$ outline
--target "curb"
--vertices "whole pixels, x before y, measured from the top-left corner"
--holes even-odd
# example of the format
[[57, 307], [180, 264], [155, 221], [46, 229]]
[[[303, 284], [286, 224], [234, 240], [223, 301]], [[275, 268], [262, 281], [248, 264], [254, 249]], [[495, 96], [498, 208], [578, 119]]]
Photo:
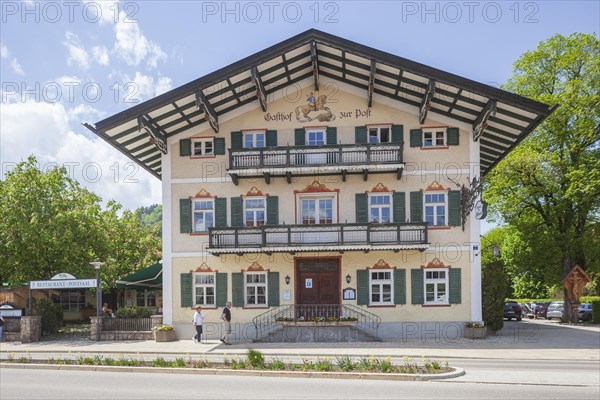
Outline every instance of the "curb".
[[454, 367], [454, 371], [438, 374], [407, 374], [348, 372], [286, 371], [250, 370], [241, 370], [206, 368], [202, 369], [180, 368], [137, 367], [104, 366], [82, 365], [72, 365], [38, 364], [33, 363], [29, 364], [9, 363], [0, 362], [0, 369], [6, 368], [15, 369], [60, 370], [80, 370], [94, 372], [121, 372], [144, 373], [154, 373], [192, 375], [234, 375], [258, 377], [314, 378], [337, 379], [389, 380], [404, 381], [424, 381], [448, 379], [454, 378], [465, 375], [465, 369]]

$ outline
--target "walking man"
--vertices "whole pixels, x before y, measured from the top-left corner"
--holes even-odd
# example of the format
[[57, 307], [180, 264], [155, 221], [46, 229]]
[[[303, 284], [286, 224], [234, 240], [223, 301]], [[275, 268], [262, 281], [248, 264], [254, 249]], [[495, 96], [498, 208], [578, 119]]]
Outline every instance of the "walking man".
[[201, 341], [203, 331], [202, 328], [203, 320], [203, 316], [201, 313], [201, 307], [197, 305], [194, 315], [193, 320], [192, 322], [195, 327], [196, 331], [196, 334], [193, 339], [195, 343], [200, 343]]
[[226, 345], [230, 345], [229, 337], [231, 334], [231, 313], [230, 308], [231, 310], [232, 303], [228, 301], [223, 311], [221, 318], [223, 321], [223, 335], [220, 341]]

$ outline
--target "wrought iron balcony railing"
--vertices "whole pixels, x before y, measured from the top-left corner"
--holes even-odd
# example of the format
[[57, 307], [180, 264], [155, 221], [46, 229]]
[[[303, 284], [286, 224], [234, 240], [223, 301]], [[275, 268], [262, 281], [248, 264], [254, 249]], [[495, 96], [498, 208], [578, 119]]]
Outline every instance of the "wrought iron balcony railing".
[[320, 251], [367, 250], [388, 249], [392, 250], [413, 249], [425, 250], [428, 246], [427, 227], [425, 223], [353, 223], [349, 224], [293, 225], [268, 225], [253, 227], [209, 228], [209, 251], [215, 254], [227, 253], [272, 252]]

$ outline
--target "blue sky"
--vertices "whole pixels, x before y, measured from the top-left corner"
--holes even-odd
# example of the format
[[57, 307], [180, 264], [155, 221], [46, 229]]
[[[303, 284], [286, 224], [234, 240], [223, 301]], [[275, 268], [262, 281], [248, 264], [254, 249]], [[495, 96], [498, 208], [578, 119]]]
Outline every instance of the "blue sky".
[[132, 164], [117, 151], [88, 132], [80, 123], [92, 123], [199, 77], [310, 28], [315, 28], [493, 86], [501, 85], [512, 74], [512, 64], [521, 54], [536, 47], [538, 43], [558, 33], [566, 35], [576, 32], [599, 34], [600, 8], [598, 1], [473, 1], [441, 2], [402, 1], [294, 2], [264, 1], [249, 2], [193, 1], [96, 1], [70, 2], [2, 1], [0, 32], [1, 51], [0, 158], [3, 173], [17, 162], [34, 153], [42, 166], [65, 165], [81, 183], [107, 200], [115, 199], [129, 209], [160, 202], [160, 182]]

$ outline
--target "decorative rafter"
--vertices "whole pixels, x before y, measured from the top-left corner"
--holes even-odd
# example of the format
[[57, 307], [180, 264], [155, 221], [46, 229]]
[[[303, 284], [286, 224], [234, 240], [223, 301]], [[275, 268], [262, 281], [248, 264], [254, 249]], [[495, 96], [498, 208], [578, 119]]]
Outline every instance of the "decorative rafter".
[[368, 107], [372, 107], [372, 99], [374, 91], [375, 74], [376, 70], [376, 62], [375, 60], [371, 60], [369, 77], [368, 88]]
[[476, 141], [481, 137], [484, 131], [487, 127], [490, 116], [495, 116], [496, 112], [497, 100], [490, 99], [477, 117], [473, 125], [473, 140]]
[[311, 41], [310, 46], [311, 59], [313, 72], [314, 86], [315, 91], [319, 91], [319, 72], [318, 63], [317, 50], [317, 46], [315, 41]]
[[267, 112], [267, 98], [265, 89], [257, 67], [255, 66], [251, 68], [251, 77], [255, 87], [256, 91], [256, 95], [258, 99], [260, 105], [263, 112]]
[[218, 115], [213, 108], [201, 90], [196, 93], [196, 106], [205, 114], [205, 118], [215, 132], [218, 133], [219, 131]]
[[144, 115], [140, 115], [138, 118], [138, 128], [140, 132], [143, 128], [150, 137], [150, 142], [156, 146], [162, 153], [167, 154], [168, 150], [166, 141], [166, 137], [164, 133], [154, 126], [148, 116]]
[[431, 101], [435, 94], [435, 79], [430, 79], [427, 86], [426, 90], [419, 109], [419, 123], [422, 124], [424, 123], [428, 112], [431, 107]]

